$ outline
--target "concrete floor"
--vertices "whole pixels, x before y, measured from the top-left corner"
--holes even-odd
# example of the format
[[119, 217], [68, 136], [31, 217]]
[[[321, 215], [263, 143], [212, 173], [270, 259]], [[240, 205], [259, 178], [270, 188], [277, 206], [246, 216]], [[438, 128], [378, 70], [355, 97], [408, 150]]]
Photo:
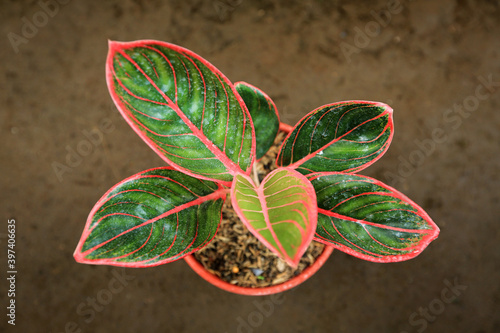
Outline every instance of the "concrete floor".
[[[8, 300], [6, 278], [7, 220], [16, 220], [16, 327], [9, 325], [4, 313], [0, 322], [0, 332], [408, 332], [500, 332], [500, 277], [499, 176], [500, 154], [500, 2], [456, 0], [428, 1], [399, 0], [399, 6], [391, 6], [392, 1], [271, 1], [227, 0], [205, 1], [73, 1], [69, 0], [15, 1], [0, 1], [1, 46], [0, 51], [0, 119], [2, 148], [0, 152], [2, 229], [0, 233], [2, 278], [0, 300], [5, 313]], [[182, 261], [148, 269], [121, 269], [78, 264], [71, 258], [91, 207], [110, 186], [136, 172], [163, 164], [119, 116], [106, 89], [104, 71], [108, 39], [126, 41], [145, 38], [162, 40], [185, 46], [209, 60], [233, 81], [244, 80], [263, 89], [274, 99], [285, 122], [292, 124], [315, 107], [331, 102], [352, 99], [383, 101], [393, 106], [396, 132], [391, 148], [383, 158], [363, 173], [390, 183], [421, 205], [441, 228], [441, 236], [417, 258], [400, 264], [377, 264], [363, 261], [336, 251], [317, 274], [298, 288], [275, 297], [245, 297], [222, 292], [201, 279]], [[85, 144], [87, 131], [101, 130], [103, 141], [91, 146], [85, 156], [67, 162], [67, 152]], [[54, 162], [69, 166], [61, 175], [53, 171]], [[51, 3], [46, 14], [43, 3]]]

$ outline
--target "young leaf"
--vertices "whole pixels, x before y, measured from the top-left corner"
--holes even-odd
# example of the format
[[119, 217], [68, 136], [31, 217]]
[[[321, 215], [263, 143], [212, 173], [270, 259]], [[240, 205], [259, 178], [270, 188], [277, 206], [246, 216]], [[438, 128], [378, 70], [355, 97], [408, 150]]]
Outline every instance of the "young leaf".
[[242, 221], [250, 231], [254, 235], [270, 249], [292, 266], [296, 266], [312, 240], [316, 229], [317, 219], [316, 195], [310, 182], [301, 174], [293, 170], [285, 168], [279, 168], [270, 173], [257, 188], [249, 176], [237, 174], [234, 178], [231, 193], [233, 207]]
[[318, 222], [315, 240], [333, 246], [338, 249], [359, 258], [376, 262], [394, 262], [408, 260], [418, 255], [430, 242], [438, 237], [439, 229], [425, 211], [404, 195], [391, 187], [377, 180], [365, 176], [333, 172], [313, 173], [308, 176], [316, 191], [318, 207]]
[[382, 103], [361, 101], [349, 101], [325, 105], [311, 112], [300, 120], [285, 140], [277, 158], [277, 166], [288, 166], [297, 170], [304, 174], [315, 172], [330, 171], [356, 172], [369, 166], [382, 156], [388, 148], [393, 136], [392, 108]]
[[188, 50], [172, 44], [149, 40], [128, 43], [110, 42], [106, 70], [107, 83], [111, 95], [119, 110], [130, 125], [146, 143], [168, 163], [177, 169], [198, 178], [219, 181], [229, 186], [234, 174], [241, 173], [249, 174], [255, 153], [255, 140], [250, 116], [243, 101], [230, 82], [222, 73], [206, 60]]
[[136, 267], [155, 266], [179, 259], [207, 245], [215, 235], [221, 218], [221, 213], [227, 190], [216, 183], [191, 177], [169, 167], [143, 171], [115, 185], [96, 203], [89, 216], [81, 239], [74, 254], [75, 259], [81, 263]]
[[267, 152], [274, 142], [280, 125], [279, 115], [276, 106], [269, 96], [259, 89], [245, 82], [238, 82], [234, 84], [237, 91], [243, 99], [250, 114], [255, 128], [256, 140], [256, 158], [259, 159]]

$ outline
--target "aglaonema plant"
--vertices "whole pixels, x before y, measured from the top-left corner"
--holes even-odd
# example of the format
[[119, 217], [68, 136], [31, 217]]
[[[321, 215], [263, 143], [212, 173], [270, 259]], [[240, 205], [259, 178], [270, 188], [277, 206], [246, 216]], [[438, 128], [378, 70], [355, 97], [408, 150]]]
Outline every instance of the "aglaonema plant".
[[387, 104], [365, 101], [348, 101], [325, 105], [310, 112], [293, 127], [281, 146], [276, 162], [277, 168], [260, 183], [252, 175], [253, 164], [271, 147], [280, 127], [279, 117], [274, 103], [262, 90], [244, 82], [232, 83], [214, 66], [193, 52], [172, 44], [150, 40], [143, 40], [128, 43], [110, 42], [106, 68], [106, 78], [111, 97], [124, 118], [136, 132], [169, 166], [139, 172], [114, 186], [95, 204], [73, 257], [81, 263], [134, 267], [154, 266], [177, 260], [206, 246], [215, 236], [222, 217], [223, 204], [228, 196], [243, 225], [272, 251], [295, 267], [311, 241], [315, 240], [362, 259], [377, 262], [397, 262], [415, 257], [438, 235], [439, 229], [424, 210], [400, 192], [377, 180], [356, 173], [372, 164], [386, 152], [393, 137], [393, 111]]

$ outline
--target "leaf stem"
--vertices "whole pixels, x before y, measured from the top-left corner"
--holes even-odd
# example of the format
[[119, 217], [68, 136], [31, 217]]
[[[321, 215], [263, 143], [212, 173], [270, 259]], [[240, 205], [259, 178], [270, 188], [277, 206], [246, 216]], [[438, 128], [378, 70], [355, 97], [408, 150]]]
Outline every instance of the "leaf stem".
[[252, 178], [254, 182], [257, 187], [260, 186], [259, 175], [258, 177], [257, 166], [257, 162], [254, 162], [252, 168]]

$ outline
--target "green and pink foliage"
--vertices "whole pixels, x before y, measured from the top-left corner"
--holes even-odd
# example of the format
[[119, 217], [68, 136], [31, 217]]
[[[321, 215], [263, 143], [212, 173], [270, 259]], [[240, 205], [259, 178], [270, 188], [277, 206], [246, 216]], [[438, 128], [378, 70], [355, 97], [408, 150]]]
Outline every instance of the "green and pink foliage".
[[294, 267], [313, 239], [362, 259], [378, 262], [392, 262], [406, 260], [417, 256], [439, 233], [438, 227], [422, 209], [403, 194], [375, 179], [355, 174], [375, 162], [387, 151], [394, 135], [393, 110], [387, 104], [365, 101], [348, 101], [324, 105], [309, 113], [294, 126], [285, 138], [276, 161], [278, 167], [260, 183], [250, 177], [254, 163], [263, 156], [273, 143], [280, 127], [277, 109], [270, 97], [258, 88], [244, 82], [234, 84], [209, 62], [191, 51], [172, 44], [150, 40], [143, 40], [128, 43], [110, 42], [106, 68], [106, 78], [111, 97], [124, 118], [139, 136], [166, 162], [168, 166], [139, 172], [114, 186], [99, 200], [90, 213], [80, 241], [74, 254], [76, 260], [83, 263], [133, 267], [154, 266], [177, 260], [206, 246], [216, 234], [222, 215], [223, 205], [228, 195], [244, 226], [271, 250]]

